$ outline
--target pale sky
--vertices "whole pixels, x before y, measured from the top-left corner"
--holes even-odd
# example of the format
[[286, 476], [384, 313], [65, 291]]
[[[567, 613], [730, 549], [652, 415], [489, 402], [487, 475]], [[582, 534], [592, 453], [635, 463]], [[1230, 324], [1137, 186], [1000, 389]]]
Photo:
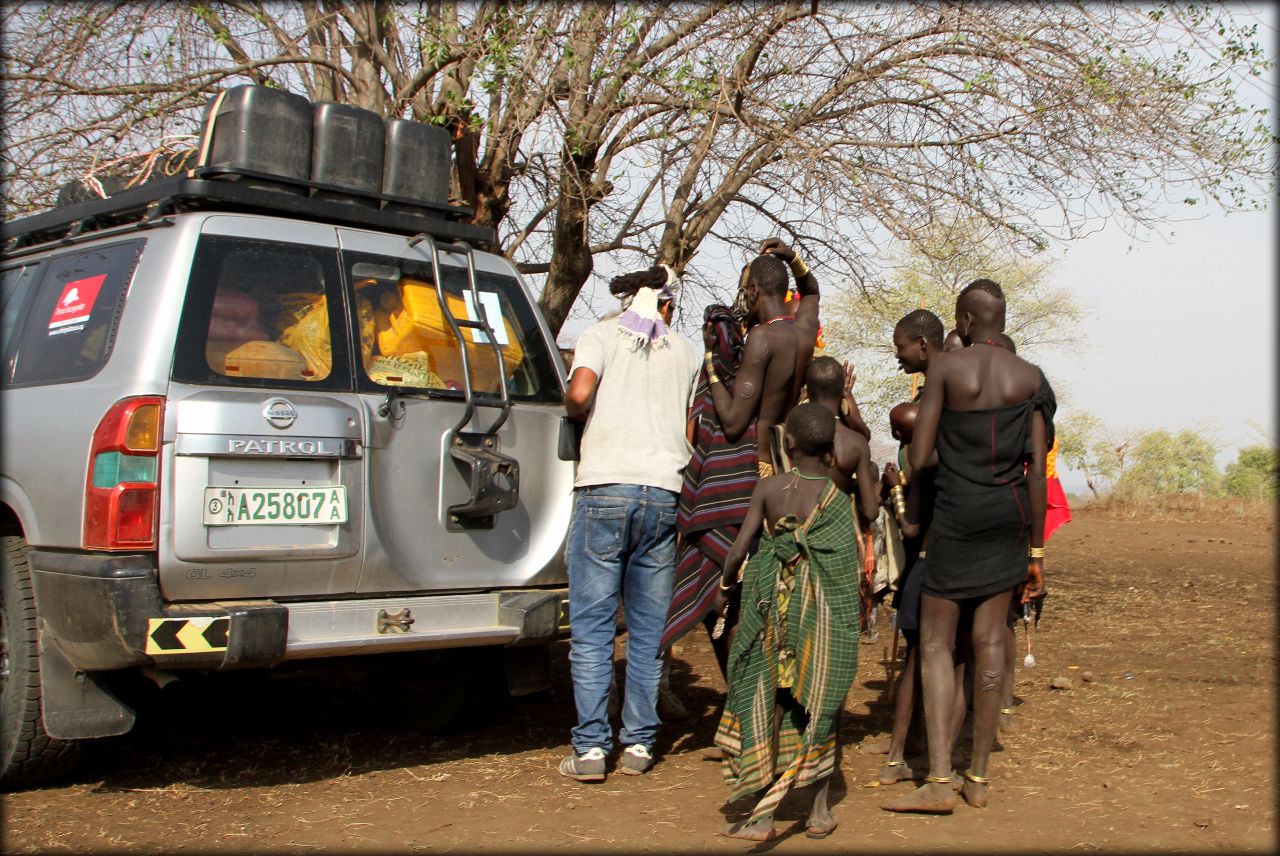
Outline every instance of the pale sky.
[[[1116, 429], [1208, 429], [1220, 447], [1219, 464], [1234, 460], [1239, 446], [1273, 442], [1277, 354], [1275, 348], [1276, 216], [1274, 204], [1267, 212], [1209, 213], [1200, 220], [1170, 224], [1145, 242], [1136, 242], [1114, 227], [1073, 244], [1050, 276], [1054, 283], [1071, 289], [1092, 310], [1081, 331], [1083, 346], [1074, 354], [1048, 352], [1035, 356], [1058, 392], [1061, 415], [1085, 409]], [[1064, 486], [1070, 491], [1085, 489], [1081, 475], [1064, 473]], [[1265, 438], [1247, 424], [1252, 418], [1270, 433]]]

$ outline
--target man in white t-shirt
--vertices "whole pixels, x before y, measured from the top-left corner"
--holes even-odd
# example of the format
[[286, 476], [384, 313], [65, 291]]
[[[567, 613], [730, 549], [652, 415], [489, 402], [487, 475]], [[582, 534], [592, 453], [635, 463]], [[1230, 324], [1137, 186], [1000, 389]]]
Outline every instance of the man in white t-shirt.
[[670, 329], [675, 293], [675, 275], [666, 265], [613, 279], [609, 290], [622, 299], [623, 311], [592, 326], [578, 339], [565, 407], [570, 418], [585, 419], [572, 520], [566, 550], [569, 579], [571, 642], [570, 661], [578, 720], [571, 737], [573, 753], [560, 763], [560, 773], [580, 781], [602, 781], [613, 740], [607, 711], [618, 604], [621, 595], [627, 628], [627, 665], [620, 742], [624, 747], [618, 771], [638, 775], [650, 769], [659, 720], [656, 709], [661, 673], [659, 645], [666, 619], [674, 577], [677, 503], [684, 469], [692, 453], [685, 434], [686, 413], [699, 366], [699, 356], [691, 344]]

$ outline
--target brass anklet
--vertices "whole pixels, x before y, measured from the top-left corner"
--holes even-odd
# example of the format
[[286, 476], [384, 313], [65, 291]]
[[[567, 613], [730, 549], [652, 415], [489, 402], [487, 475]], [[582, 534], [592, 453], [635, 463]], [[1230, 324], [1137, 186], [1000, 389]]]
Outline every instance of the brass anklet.
[[964, 778], [976, 784], [986, 785], [990, 782], [988, 777], [979, 776], [975, 774], [970, 770], [966, 769], [963, 773]]
[[940, 783], [951, 784], [954, 780], [954, 775], [950, 776], [925, 776], [925, 783]]
[[1001, 714], [1011, 715], [1015, 713], [1015, 709], [1013, 708], [1006, 707], [998, 709]]

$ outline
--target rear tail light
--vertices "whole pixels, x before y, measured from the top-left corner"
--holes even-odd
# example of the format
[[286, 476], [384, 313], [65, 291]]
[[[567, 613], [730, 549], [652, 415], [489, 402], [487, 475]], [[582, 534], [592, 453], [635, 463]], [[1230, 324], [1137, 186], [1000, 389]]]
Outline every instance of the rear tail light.
[[86, 549], [113, 550], [154, 550], [157, 544], [159, 484], [159, 458], [164, 398], [147, 396], [124, 399], [113, 405], [100, 422], [93, 436], [87, 477], [83, 541]]

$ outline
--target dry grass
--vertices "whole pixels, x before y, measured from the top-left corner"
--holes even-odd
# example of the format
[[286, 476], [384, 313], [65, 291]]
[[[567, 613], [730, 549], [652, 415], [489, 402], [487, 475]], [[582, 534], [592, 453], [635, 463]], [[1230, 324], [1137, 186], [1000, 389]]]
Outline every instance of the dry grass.
[[1162, 495], [1112, 494], [1100, 500], [1086, 502], [1072, 501], [1072, 512], [1084, 512], [1114, 519], [1163, 521], [1168, 522], [1220, 522], [1226, 520], [1274, 525], [1277, 517], [1277, 503], [1273, 501], [1236, 497], [1210, 497], [1191, 495]]

